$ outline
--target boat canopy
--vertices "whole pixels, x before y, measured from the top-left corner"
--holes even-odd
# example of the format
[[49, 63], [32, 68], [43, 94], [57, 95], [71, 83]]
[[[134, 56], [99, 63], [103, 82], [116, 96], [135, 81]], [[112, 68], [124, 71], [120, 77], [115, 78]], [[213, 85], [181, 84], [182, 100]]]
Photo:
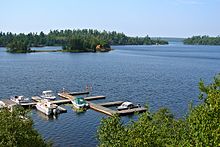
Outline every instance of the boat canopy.
[[133, 103], [131, 102], [124, 102], [124, 104], [123, 102], [121, 106], [126, 106], [133, 105]]
[[75, 100], [77, 104], [85, 104], [86, 102], [84, 98], [82, 97], [76, 97]]
[[48, 90], [46, 91], [41, 92], [44, 94], [52, 93], [52, 90]]

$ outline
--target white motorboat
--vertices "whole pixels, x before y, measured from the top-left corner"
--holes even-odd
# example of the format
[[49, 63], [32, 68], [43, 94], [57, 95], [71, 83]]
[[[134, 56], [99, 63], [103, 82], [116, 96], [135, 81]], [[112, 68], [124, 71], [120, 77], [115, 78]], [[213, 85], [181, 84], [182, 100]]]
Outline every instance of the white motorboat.
[[9, 99], [17, 103], [18, 104], [24, 103], [28, 103], [32, 101], [31, 100], [30, 98], [27, 98], [23, 96], [14, 96]]
[[53, 115], [54, 114], [55, 115], [59, 113], [58, 105], [54, 104], [53, 104], [49, 101], [46, 99], [44, 100], [42, 100], [36, 104], [36, 106], [37, 110], [38, 110], [42, 112], [47, 115]]
[[75, 97], [77, 98], [73, 98], [75, 99], [71, 101], [74, 107], [78, 109], [82, 109], [80, 108], [85, 109], [89, 107], [89, 105], [85, 100], [83, 97]]
[[45, 99], [54, 100], [56, 99], [56, 96], [54, 95], [52, 90], [45, 90], [47, 91], [43, 91], [41, 97], [41, 98]]
[[131, 109], [140, 107], [139, 103], [138, 105], [135, 105], [131, 102], [126, 101], [128, 102], [123, 102], [118, 108], [117, 106], [117, 110], [120, 110], [118, 111], [122, 110]]

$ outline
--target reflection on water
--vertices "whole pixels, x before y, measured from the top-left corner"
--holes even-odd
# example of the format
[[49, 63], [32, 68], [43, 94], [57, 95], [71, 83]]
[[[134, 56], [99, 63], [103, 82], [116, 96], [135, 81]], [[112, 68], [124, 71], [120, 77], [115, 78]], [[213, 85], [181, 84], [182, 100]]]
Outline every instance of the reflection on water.
[[80, 109], [76, 108], [73, 106], [71, 107], [73, 112], [74, 112], [78, 115], [83, 115], [83, 113], [86, 113], [87, 109]]
[[44, 120], [53, 120], [58, 119], [59, 115], [49, 115], [49, 116], [41, 112], [36, 110], [38, 112], [36, 112], [38, 116], [39, 116]]

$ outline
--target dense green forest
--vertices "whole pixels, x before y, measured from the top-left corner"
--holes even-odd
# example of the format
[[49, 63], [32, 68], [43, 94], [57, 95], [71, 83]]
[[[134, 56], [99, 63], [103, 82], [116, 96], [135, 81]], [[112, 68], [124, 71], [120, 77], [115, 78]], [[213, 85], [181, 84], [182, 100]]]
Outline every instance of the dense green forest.
[[14, 109], [11, 113], [8, 109], [2, 108], [1, 107], [0, 114], [0, 146], [3, 147], [48, 147], [53, 145], [49, 142], [45, 142], [43, 138], [33, 127], [33, 121], [27, 116], [28, 112], [22, 108], [17, 107], [19, 108], [14, 108]]
[[63, 51], [74, 52], [78, 52], [83, 51], [81, 52], [90, 51], [88, 52], [94, 51], [94, 53], [97, 49], [97, 45], [99, 45], [99, 48], [110, 49], [110, 45], [143, 45], [164, 44], [168, 44], [168, 42], [163, 40], [157, 39], [152, 39], [148, 36], [144, 37], [129, 37], [122, 33], [118, 33], [114, 31], [113, 32], [101, 31], [89, 29], [84, 29], [80, 30], [55, 30], [51, 31], [47, 34], [43, 33], [44, 32], [36, 33], [30, 33], [26, 34], [20, 33], [21, 34], [6, 33], [0, 32], [0, 46], [7, 47], [9, 52], [31, 52], [30, 48], [32, 47], [51, 46], [63, 46]]
[[193, 37], [185, 39], [184, 42], [184, 44], [195, 45], [220, 45], [220, 36], [216, 37], [202, 36], [193, 36]]
[[193, 108], [190, 104], [189, 112], [184, 118], [180, 119], [175, 119], [171, 112], [167, 109], [163, 108], [154, 113], [147, 112], [141, 115], [137, 121], [132, 122], [125, 124], [123, 124], [119, 116], [110, 117], [101, 121], [101, 124], [98, 130], [98, 137], [101, 147], [105, 147], [112, 146], [116, 147], [127, 146], [137, 147], [142, 146], [150, 147], [167, 146], [176, 146], [176, 147], [180, 146], [184, 147], [193, 146], [197, 146], [201, 147], [206, 146], [220, 146], [220, 75], [218, 75], [214, 78], [214, 82], [206, 86], [202, 80], [199, 84], [201, 94], [200, 92], [199, 98], [204, 101], [199, 105]]

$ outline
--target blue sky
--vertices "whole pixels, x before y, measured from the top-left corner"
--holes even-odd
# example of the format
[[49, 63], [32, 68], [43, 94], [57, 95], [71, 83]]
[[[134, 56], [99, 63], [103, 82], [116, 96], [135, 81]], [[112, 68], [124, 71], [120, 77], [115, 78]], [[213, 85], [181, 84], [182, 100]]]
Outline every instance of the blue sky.
[[193, 35], [206, 35], [215, 36], [220, 35], [220, 0], [143, 0], [0, 0], [0, 31], [7, 32], [7, 31], [19, 33], [20, 32], [38, 32], [43, 31], [48, 32], [49, 30], [60, 29], [79, 29], [88, 28], [102, 30], [122, 32], [130, 36], [144, 36], [148, 35], [154, 37], [189, 37]]

